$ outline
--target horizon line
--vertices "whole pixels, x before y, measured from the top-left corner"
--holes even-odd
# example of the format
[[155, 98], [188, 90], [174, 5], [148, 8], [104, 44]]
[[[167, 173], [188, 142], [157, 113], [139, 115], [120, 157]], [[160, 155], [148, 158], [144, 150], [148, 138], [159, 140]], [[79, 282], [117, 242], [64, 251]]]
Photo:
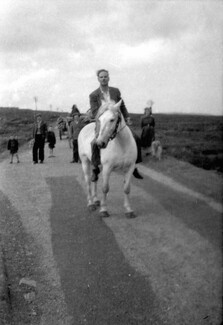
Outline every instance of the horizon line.
[[[193, 112], [177, 112], [171, 111], [169, 112], [161, 112], [153, 113], [153, 115], [161, 115], [159, 114], [168, 115], [186, 115], [203, 116], [210, 116], [223, 117], [223, 114], [212, 114]], [[53, 110], [52, 111], [48, 109], [47, 110], [41, 109], [37, 109], [21, 107], [11, 106], [0, 106], [0, 109], [13, 109], [26, 110], [30, 110], [34, 112], [36, 111], [54, 113], [70, 113], [69, 111]], [[133, 112], [129, 112], [129, 114], [142, 115], [144, 115], [141, 113]], [[81, 112], [81, 114], [85, 114], [87, 111], [85, 112]]]

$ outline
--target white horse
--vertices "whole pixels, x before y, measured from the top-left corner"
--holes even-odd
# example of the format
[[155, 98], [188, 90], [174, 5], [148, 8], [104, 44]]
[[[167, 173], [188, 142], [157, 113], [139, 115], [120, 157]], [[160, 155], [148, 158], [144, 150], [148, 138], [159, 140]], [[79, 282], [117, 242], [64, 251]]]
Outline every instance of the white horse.
[[101, 106], [98, 113], [97, 128], [97, 135], [96, 142], [100, 149], [103, 181], [102, 186], [103, 195], [100, 203], [97, 197], [97, 182], [91, 182], [91, 158], [92, 154], [91, 147], [91, 143], [95, 136], [95, 123], [91, 123], [85, 126], [81, 131], [78, 138], [79, 155], [80, 157], [87, 187], [87, 193], [88, 207], [94, 209], [100, 205], [100, 213], [102, 217], [108, 217], [109, 215], [107, 208], [107, 196], [109, 189], [109, 178], [112, 171], [117, 170], [121, 170], [124, 174], [124, 205], [126, 217], [131, 218], [136, 217], [130, 206], [129, 198], [131, 177], [134, 170], [137, 156], [137, 149], [135, 140], [120, 111], [121, 100], [118, 104], [105, 104]]

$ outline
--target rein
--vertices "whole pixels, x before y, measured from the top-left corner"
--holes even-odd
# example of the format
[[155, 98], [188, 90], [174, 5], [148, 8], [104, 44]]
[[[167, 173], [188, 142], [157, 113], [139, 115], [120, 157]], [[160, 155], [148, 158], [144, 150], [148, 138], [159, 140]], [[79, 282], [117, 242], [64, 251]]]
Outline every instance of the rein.
[[[113, 140], [116, 136], [118, 132], [117, 130], [118, 130], [118, 127], [121, 121], [121, 116], [119, 113], [115, 128], [112, 134], [109, 138], [109, 141]], [[120, 130], [119, 131], [120, 132], [126, 125]]]

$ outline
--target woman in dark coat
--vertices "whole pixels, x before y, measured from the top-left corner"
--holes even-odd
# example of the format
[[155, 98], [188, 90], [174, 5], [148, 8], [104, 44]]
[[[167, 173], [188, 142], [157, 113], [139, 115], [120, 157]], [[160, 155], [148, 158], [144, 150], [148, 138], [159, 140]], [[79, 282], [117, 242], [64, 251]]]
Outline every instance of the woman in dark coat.
[[142, 131], [141, 136], [141, 146], [146, 149], [147, 148], [151, 147], [152, 141], [156, 140], [155, 139], [155, 120], [152, 114], [152, 107], [153, 103], [152, 101], [148, 101], [148, 105], [144, 110], [144, 114], [141, 118], [141, 127]]

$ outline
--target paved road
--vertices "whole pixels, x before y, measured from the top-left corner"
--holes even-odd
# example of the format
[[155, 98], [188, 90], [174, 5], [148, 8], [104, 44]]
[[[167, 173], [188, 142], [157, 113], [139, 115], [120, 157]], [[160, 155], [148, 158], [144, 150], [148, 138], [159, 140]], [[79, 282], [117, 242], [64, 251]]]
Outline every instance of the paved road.
[[[27, 151], [21, 154], [21, 163], [11, 165], [5, 160], [0, 165], [0, 184], [1, 224], [3, 231], [4, 252], [10, 285], [12, 324], [29, 324], [60, 325], [67, 324], [114, 325], [135, 324], [156, 325], [211, 324], [218, 325], [221, 321], [221, 286], [222, 282], [221, 267], [221, 226], [222, 205], [212, 197], [198, 191], [192, 186], [187, 186], [145, 165], [139, 167], [144, 176], [144, 181], [133, 179], [131, 201], [137, 215], [136, 219], [131, 220], [125, 219], [123, 207], [122, 181], [119, 174], [112, 174], [108, 204], [111, 217], [101, 220], [97, 211], [89, 212], [86, 207], [85, 185], [80, 164], [69, 164], [72, 155], [67, 140], [57, 142], [56, 158], [46, 158], [45, 164], [31, 165], [31, 152]], [[36, 281], [31, 285], [21, 283], [21, 279]]]

